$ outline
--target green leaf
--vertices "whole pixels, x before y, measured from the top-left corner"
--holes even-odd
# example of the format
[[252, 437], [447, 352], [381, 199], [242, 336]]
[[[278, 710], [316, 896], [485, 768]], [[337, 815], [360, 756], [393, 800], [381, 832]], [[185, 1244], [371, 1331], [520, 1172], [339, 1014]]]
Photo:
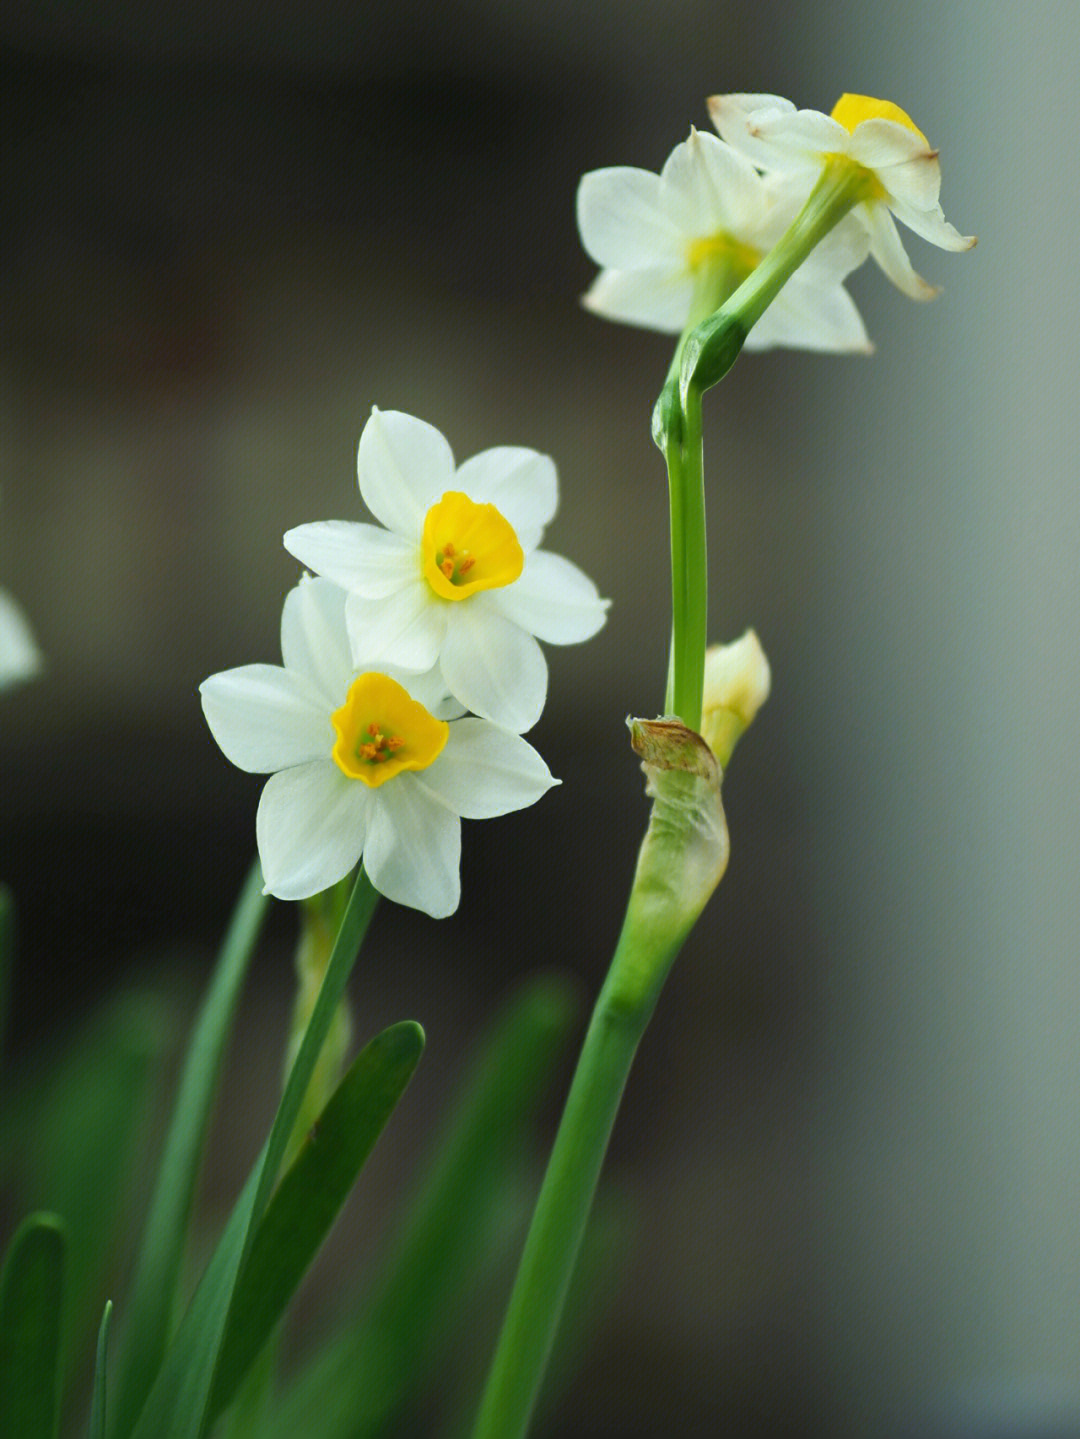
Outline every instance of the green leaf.
[[176, 1028], [172, 1006], [159, 995], [126, 991], [114, 995], [73, 1034], [65, 1034], [18, 1073], [17, 1082], [8, 1086], [0, 1129], [0, 1151], [8, 1161], [11, 1183], [22, 1208], [62, 1213], [68, 1234], [64, 1305], [64, 1364], [79, 1372], [92, 1357], [101, 1310], [121, 1247], [127, 1250], [134, 1190], [140, 1167], [135, 1160], [146, 1141], [154, 1089], [163, 1056], [174, 1042]]
[[260, 1223], [237, 1286], [220, 1355], [208, 1415], [211, 1422], [232, 1399], [243, 1376], [274, 1329], [333, 1222], [420, 1059], [425, 1039], [419, 1024], [405, 1022], [389, 1028], [368, 1044], [352, 1065], [314, 1126], [291, 1169], [285, 1174]]
[[107, 1351], [109, 1331], [113, 1306], [110, 1299], [105, 1305], [100, 1325], [98, 1336], [90, 1416], [89, 1439], [105, 1439], [107, 1410], [106, 1405]]
[[[351, 1439], [397, 1432], [401, 1408], [413, 1402], [449, 1344], [456, 1342], [464, 1292], [473, 1290], [499, 1250], [496, 1239], [505, 1232], [508, 1189], [516, 1186], [528, 1130], [545, 1098], [559, 1059], [580, 1014], [579, 991], [560, 975], [545, 975], [533, 980], [506, 1005], [483, 1038], [405, 1222], [391, 1246], [373, 1291], [350, 1327], [314, 1359], [276, 1404], [270, 1433], [277, 1439], [303, 1433], [306, 1439]], [[516, 1215], [523, 1228], [528, 1208]], [[505, 1256], [516, 1256], [516, 1246], [507, 1246]]]
[[60, 1349], [67, 1239], [65, 1223], [52, 1214], [40, 1213], [26, 1217], [10, 1242], [0, 1277], [0, 1434], [26, 1439], [52, 1439], [58, 1429], [59, 1407]]
[[125, 1308], [125, 1341], [111, 1409], [110, 1433], [116, 1437], [130, 1434], [159, 1368], [169, 1339], [198, 1166], [226, 1045], [249, 963], [270, 900], [262, 892], [262, 873], [256, 861], [241, 892], [208, 993], [196, 1023], [136, 1265], [130, 1296]]
[[312, 1015], [287, 1081], [269, 1137], [253, 1169], [159, 1371], [133, 1432], [139, 1439], [198, 1439], [204, 1430], [215, 1369], [235, 1287], [276, 1180], [295, 1120], [378, 898], [362, 867], [358, 874]]

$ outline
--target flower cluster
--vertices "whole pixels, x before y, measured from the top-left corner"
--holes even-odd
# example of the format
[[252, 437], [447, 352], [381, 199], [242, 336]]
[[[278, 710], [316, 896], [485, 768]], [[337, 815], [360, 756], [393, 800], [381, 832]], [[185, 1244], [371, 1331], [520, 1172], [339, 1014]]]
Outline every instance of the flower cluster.
[[211, 676], [200, 687], [206, 722], [227, 757], [245, 771], [271, 774], [260, 799], [256, 830], [266, 890], [284, 899], [301, 899], [327, 889], [362, 860], [373, 886], [390, 898], [442, 918], [459, 902], [460, 819], [492, 817], [531, 805], [557, 781], [521, 734], [538, 720], [546, 697], [547, 667], [537, 640], [567, 644], [590, 637], [604, 624], [606, 605], [588, 578], [569, 561], [537, 548], [558, 501], [553, 461], [528, 449], [488, 449], [456, 468], [449, 445], [435, 428], [403, 413], [373, 411], [360, 438], [358, 469], [361, 496], [382, 526], [333, 520], [289, 530], [284, 543], [320, 577], [305, 577], [286, 598], [281, 623], [282, 666], [254, 664]]
[[870, 347], [863, 323], [842, 281], [870, 254], [899, 289], [914, 298], [929, 298], [937, 291], [914, 272], [898, 235], [895, 218], [938, 247], [960, 251], [976, 244], [945, 221], [938, 199], [941, 176], [936, 152], [906, 114], [892, 103], [846, 93], [827, 116], [771, 95], [738, 94], [712, 97], [707, 107], [721, 138], [695, 132], [674, 150], [659, 175], [623, 166], [585, 174], [578, 191], [578, 222], [584, 248], [603, 268], [583, 300], [588, 308], [608, 318], [675, 334], [707, 317], [748, 277], [796, 218], [816, 187], [825, 180], [845, 189], [844, 216], [793, 275], [749, 334], [747, 349], [787, 346], [823, 351], [867, 351]]

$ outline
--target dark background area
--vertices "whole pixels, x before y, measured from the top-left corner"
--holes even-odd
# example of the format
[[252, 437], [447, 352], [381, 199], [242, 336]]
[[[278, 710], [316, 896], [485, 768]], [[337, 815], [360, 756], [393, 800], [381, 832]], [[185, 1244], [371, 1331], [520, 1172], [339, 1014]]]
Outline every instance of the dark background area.
[[[550, 651], [550, 702], [531, 738], [564, 785], [524, 814], [465, 828], [462, 908], [446, 923], [383, 907], [351, 989], [358, 1035], [415, 1016], [429, 1033], [425, 1061], [334, 1241], [339, 1255], [379, 1234], [483, 1019], [526, 973], [562, 967], [592, 995], [605, 972], [647, 810], [622, 718], [661, 706], [668, 622], [664, 469], [649, 439], [649, 413], [671, 353], [666, 339], [598, 322], [576, 303], [594, 271], [576, 240], [572, 200], [581, 173], [609, 163], [658, 168], [715, 91], [768, 89], [826, 111], [844, 88], [893, 98], [943, 150], [945, 215], [983, 241], [972, 257], [946, 256], [910, 240], [915, 267], [946, 289], [934, 306], [913, 306], [868, 267], [851, 284], [879, 349], [872, 361], [777, 353], [744, 359], [706, 407], [713, 638], [756, 626], [773, 663], [775, 691], [724, 782], [734, 853], [725, 881], [678, 963], [631, 1081], [609, 1165], [638, 1214], [594, 1348], [553, 1427], [561, 1435], [906, 1433], [926, 1410], [1035, 1414], [1074, 1403], [1079, 1341], [1078, 903], [1076, 278], [1073, 264], [1076, 12], [1068, 6], [917, 5], [891, 15], [787, 4], [323, 5], [134, 6], [16, 5], [0, 35], [0, 580], [28, 611], [48, 663], [42, 679], [1, 701], [0, 873], [18, 895], [22, 940], [10, 1042], [16, 1065], [48, 1051], [107, 992], [153, 980], [194, 997], [253, 852], [257, 780], [230, 769], [204, 729], [195, 688], [213, 670], [276, 659], [280, 602], [298, 573], [280, 534], [303, 520], [358, 517], [354, 448], [370, 405], [404, 409], [441, 427], [460, 459], [493, 444], [529, 444], [556, 457], [563, 501], [546, 543], [583, 567], [613, 601], [608, 627], [587, 646]], [[211, 1218], [230, 1201], [272, 1110], [291, 987], [292, 918], [278, 906], [239, 1029], [203, 1201]], [[323, 1263], [300, 1309], [310, 1315], [335, 1276]]]

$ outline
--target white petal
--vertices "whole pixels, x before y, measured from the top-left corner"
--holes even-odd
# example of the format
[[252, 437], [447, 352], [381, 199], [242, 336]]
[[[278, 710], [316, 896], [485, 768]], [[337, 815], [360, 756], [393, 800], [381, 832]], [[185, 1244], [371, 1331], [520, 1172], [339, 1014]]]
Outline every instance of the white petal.
[[557, 471], [554, 461], [548, 456], [527, 448], [506, 446], [489, 449], [470, 458], [457, 469], [454, 486], [476, 501], [493, 503], [512, 525], [523, 549], [527, 552], [539, 543], [544, 528], [554, 516], [558, 501]]
[[852, 132], [848, 152], [853, 160], [871, 169], [896, 166], [923, 158], [937, 169], [936, 153], [931, 151], [924, 137], [902, 124], [882, 118], [873, 118], [860, 122]]
[[751, 117], [775, 111], [794, 115], [796, 108], [792, 102], [781, 97], [763, 93], [733, 93], [713, 96], [706, 100], [710, 118], [723, 139], [730, 144], [744, 137]]
[[940, 205], [931, 210], [922, 210], [895, 200], [890, 205], [893, 215], [927, 242], [950, 251], [963, 251], [973, 248], [976, 243], [976, 236], [962, 236], [944, 217]]
[[453, 454], [447, 440], [434, 426], [401, 412], [373, 409], [361, 435], [358, 453], [358, 475], [361, 494], [370, 511], [386, 528], [407, 539], [419, 540], [426, 511], [451, 487], [454, 468]]
[[547, 664], [535, 639], [509, 620], [492, 605], [483, 603], [490, 597], [481, 593], [459, 603], [450, 619], [440, 663], [451, 692], [472, 712], [518, 733], [533, 727], [542, 712], [547, 690]]
[[819, 352], [848, 352], [871, 353], [873, 349], [860, 314], [848, 292], [838, 283], [822, 289], [811, 283], [798, 283], [797, 275], [787, 284], [751, 331], [746, 343], [747, 350], [760, 350], [776, 346], [804, 349]]
[[287, 595], [283, 607], [281, 627], [282, 655], [285, 669], [307, 677], [328, 707], [328, 714], [341, 705], [354, 673], [345, 622], [345, 592], [329, 580], [305, 577]]
[[375, 791], [364, 856], [365, 868], [375, 888], [391, 900], [423, 911], [435, 918], [445, 917], [456, 910], [460, 897], [460, 818], [413, 781], [419, 776], [402, 772]]
[[420, 576], [412, 585], [398, 594], [382, 600], [369, 600], [353, 595], [347, 597], [345, 609], [346, 620], [355, 667], [366, 667], [369, 661], [380, 661], [407, 671], [423, 673], [432, 669], [438, 659], [446, 631], [448, 602], [436, 598], [424, 579]]
[[429, 767], [415, 776], [418, 783], [438, 796], [450, 809], [464, 818], [477, 819], [490, 818], [527, 807], [558, 783], [537, 751], [520, 736], [481, 719], [467, 718], [451, 724], [447, 743], [440, 755]]
[[0, 689], [35, 675], [41, 666], [40, 652], [21, 609], [6, 592], [0, 590]]
[[688, 269], [640, 269], [626, 270], [602, 269], [582, 299], [585, 308], [604, 318], [670, 334], [679, 334], [688, 320], [694, 296], [694, 281]]
[[[824, 285], [838, 282], [866, 259], [869, 248], [869, 237], [865, 223], [852, 213], [842, 219], [811, 252], [799, 267], [798, 275]], [[765, 184], [770, 203], [769, 217], [762, 229], [759, 243], [762, 249], [769, 249], [780, 239], [805, 203], [813, 186], [814, 176], [804, 172], [798, 175], [776, 175], [767, 177]]]
[[409, 540], [376, 526], [356, 522], [328, 521], [311, 523], [292, 528], [284, 534], [284, 547], [304, 565], [345, 589], [369, 598], [381, 598], [394, 593], [406, 586], [414, 577], [418, 567], [416, 540]]
[[762, 169], [786, 171], [816, 168], [820, 163], [820, 154], [829, 149], [846, 151], [848, 132], [828, 117], [813, 111], [797, 111], [791, 102], [769, 95], [736, 94], [712, 97], [708, 102], [710, 116], [723, 139], [747, 159]]
[[870, 252], [888, 278], [904, 293], [916, 300], [933, 299], [939, 291], [915, 273], [901, 241], [893, 218], [883, 201], [860, 206], [859, 211], [868, 227], [871, 241]]
[[702, 237], [725, 231], [744, 241], [756, 233], [764, 218], [765, 198], [762, 180], [751, 163], [715, 136], [692, 130], [689, 139], [676, 147], [660, 172], [665, 212], [677, 218], [684, 235]]
[[328, 757], [335, 741], [329, 712], [306, 676], [275, 666], [257, 664], [236, 668], [210, 676], [200, 686], [203, 711], [214, 738], [230, 762], [247, 772], [266, 773]]
[[540, 640], [556, 644], [569, 644], [581, 642], [596, 634], [604, 624], [609, 601], [601, 599], [595, 585], [578, 567], [559, 555], [538, 550], [528, 557], [521, 577], [513, 584], [491, 593], [490, 599], [506, 617]]
[[347, 778], [332, 760], [322, 760], [273, 774], [263, 789], [257, 812], [256, 831], [265, 891], [283, 899], [303, 899], [327, 889], [353, 869], [363, 851], [371, 791], [361, 781]]
[[681, 256], [685, 238], [677, 224], [664, 208], [660, 177], [652, 172], [630, 167], [613, 167], [586, 173], [580, 182], [577, 194], [577, 219], [583, 247], [599, 265], [622, 269], [663, 265]]

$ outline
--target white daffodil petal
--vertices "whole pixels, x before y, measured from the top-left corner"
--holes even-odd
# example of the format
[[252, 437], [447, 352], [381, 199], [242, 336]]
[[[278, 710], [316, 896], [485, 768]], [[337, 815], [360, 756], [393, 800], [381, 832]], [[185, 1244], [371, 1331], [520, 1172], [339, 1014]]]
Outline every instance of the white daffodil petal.
[[505, 446], [485, 450], [465, 461], [457, 470], [454, 486], [475, 501], [494, 504], [513, 527], [519, 542], [526, 552], [540, 542], [544, 528], [555, 514], [558, 501], [558, 487], [556, 466], [550, 457], [528, 448]]
[[270, 778], [264, 786], [257, 811], [256, 833], [266, 892], [288, 900], [302, 899], [323, 891], [339, 881], [355, 866], [363, 850], [372, 791], [359, 781], [348, 779], [329, 758], [281, 771]]
[[215, 740], [231, 763], [248, 772], [264, 774], [329, 756], [335, 739], [328, 712], [306, 677], [274, 665], [254, 664], [212, 675], [199, 686], [204, 714]]
[[409, 583], [417, 567], [410, 564], [417, 550], [417, 543], [373, 525], [344, 521], [326, 521], [305, 524], [289, 530], [284, 535], [284, 547], [305, 566], [347, 590], [374, 599], [394, 594]]
[[424, 911], [435, 918], [444, 918], [456, 910], [460, 897], [460, 818], [416, 783], [417, 775], [401, 773], [374, 792], [364, 855], [365, 868], [375, 888], [390, 900]]
[[901, 242], [894, 219], [883, 201], [861, 205], [860, 210], [870, 234], [870, 253], [890, 280], [904, 293], [916, 300], [934, 299], [938, 291], [915, 272]]
[[762, 181], [749, 161], [713, 135], [700, 133], [694, 128], [688, 140], [675, 147], [661, 171], [664, 204], [669, 214], [677, 218], [685, 236], [702, 237], [725, 231], [739, 239], [754, 235], [763, 220], [765, 207]]
[[476, 819], [490, 818], [527, 807], [558, 783], [537, 751], [520, 736], [477, 718], [467, 718], [451, 725], [447, 744], [433, 764], [415, 776], [417, 783], [433, 792], [453, 811], [465, 818]]
[[369, 600], [350, 594], [345, 603], [346, 623], [355, 663], [380, 661], [408, 672], [426, 673], [435, 666], [446, 630], [448, 603], [435, 599], [423, 578], [419, 576], [412, 584], [398, 594], [382, 600]]
[[451, 487], [455, 461], [448, 441], [434, 426], [404, 413], [374, 409], [361, 434], [357, 461], [360, 492], [370, 511], [386, 528], [407, 539], [419, 540], [426, 511]]
[[451, 692], [474, 713], [516, 732], [526, 731], [536, 723], [542, 711], [547, 691], [547, 665], [536, 639], [505, 617], [494, 605], [483, 603], [490, 597], [481, 593], [456, 606], [447, 628], [445, 644], [439, 661]]
[[281, 624], [281, 642], [283, 662], [286, 669], [307, 676], [318, 691], [321, 699], [333, 709], [341, 704], [354, 672], [345, 622], [345, 592], [328, 579], [304, 577], [287, 595], [284, 603]]
[[846, 153], [850, 144], [850, 133], [838, 122], [818, 111], [801, 110], [791, 114], [769, 113], [753, 117], [747, 122], [750, 135], [760, 148], [758, 152], [769, 157], [769, 166], [779, 169], [819, 168], [824, 154]]
[[963, 251], [973, 248], [977, 237], [961, 235], [955, 227], [945, 220], [940, 205], [931, 210], [921, 210], [895, 199], [890, 206], [895, 217], [929, 243], [949, 251]]
[[654, 173], [631, 167], [612, 167], [587, 173], [580, 182], [577, 194], [577, 221], [584, 248], [598, 264], [619, 269], [629, 269], [662, 264], [671, 259], [677, 262], [683, 248], [684, 238], [677, 225], [666, 212], [663, 203], [660, 177]]
[[602, 269], [582, 299], [582, 306], [601, 317], [669, 334], [679, 334], [686, 324], [694, 297], [694, 280], [689, 270], [643, 269], [626, 270]]
[[859, 123], [852, 132], [847, 151], [852, 159], [869, 168], [889, 167], [907, 163], [923, 157], [938, 169], [936, 157], [927, 144], [925, 138], [907, 126], [882, 118], [873, 118]]
[[814, 284], [796, 283], [794, 279], [787, 284], [751, 331], [746, 343], [747, 350], [759, 350], [779, 346], [822, 352], [846, 352], [871, 353], [873, 349], [860, 314], [849, 293], [839, 284], [820, 289]]
[[491, 592], [491, 602], [511, 621], [540, 640], [556, 644], [573, 644], [589, 639], [603, 626], [609, 602], [600, 598], [596, 586], [578, 567], [559, 555], [540, 550], [528, 557], [522, 575], [513, 585]]
[[41, 655], [21, 608], [6, 592], [0, 590], [0, 689], [34, 676], [41, 666]]
[[849, 214], [818, 244], [798, 269], [796, 276], [800, 281], [811, 282], [817, 286], [836, 285], [865, 261], [869, 253], [870, 237], [865, 224], [855, 214]]
[[794, 114], [796, 108], [792, 102], [779, 96], [761, 93], [735, 93], [712, 96], [706, 101], [710, 118], [724, 141], [733, 145], [735, 138], [743, 138], [747, 132], [748, 122], [752, 116], [775, 112]]

